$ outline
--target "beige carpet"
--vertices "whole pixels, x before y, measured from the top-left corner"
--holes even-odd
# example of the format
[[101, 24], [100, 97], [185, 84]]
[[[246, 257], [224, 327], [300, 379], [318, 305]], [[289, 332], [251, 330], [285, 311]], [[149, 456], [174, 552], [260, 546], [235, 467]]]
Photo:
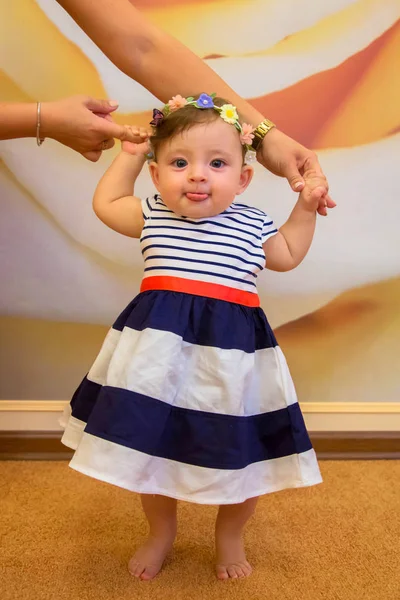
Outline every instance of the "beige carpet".
[[247, 532], [248, 557], [255, 569], [250, 579], [225, 583], [216, 581], [213, 574], [213, 521], [216, 508], [184, 504], [180, 505], [180, 528], [175, 549], [159, 578], [149, 583], [135, 581], [127, 571], [126, 564], [135, 547], [145, 538], [146, 528], [136, 495], [81, 475], [68, 468], [66, 462], [0, 462], [1, 509], [0, 514], [1, 549], [0, 596], [2, 600], [159, 600], [394, 600], [400, 599], [400, 462], [391, 461], [339, 462], [324, 462], [320, 464], [325, 483], [312, 488], [286, 491], [263, 497]]

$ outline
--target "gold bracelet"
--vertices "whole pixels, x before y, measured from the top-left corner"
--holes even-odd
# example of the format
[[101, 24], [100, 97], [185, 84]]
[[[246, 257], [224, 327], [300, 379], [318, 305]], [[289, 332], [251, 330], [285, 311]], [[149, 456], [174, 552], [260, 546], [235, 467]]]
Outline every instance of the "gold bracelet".
[[36, 136], [37, 146], [41, 146], [45, 139], [40, 137], [40, 124], [41, 110], [41, 103], [37, 101], [37, 117], [36, 132]]
[[261, 122], [255, 130], [253, 130], [254, 137], [252, 142], [252, 146], [255, 151], [259, 150], [265, 136], [271, 129], [275, 127], [275, 124], [271, 121], [267, 119]]

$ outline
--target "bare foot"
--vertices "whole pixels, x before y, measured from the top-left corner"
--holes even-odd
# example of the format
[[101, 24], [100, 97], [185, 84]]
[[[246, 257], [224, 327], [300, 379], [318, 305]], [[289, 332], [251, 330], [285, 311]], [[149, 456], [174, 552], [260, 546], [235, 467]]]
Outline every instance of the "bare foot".
[[129, 562], [128, 569], [131, 574], [139, 579], [146, 581], [153, 579], [158, 574], [161, 569], [166, 556], [173, 546], [174, 536], [155, 537], [150, 535], [148, 539], [143, 546], [140, 547]]
[[240, 533], [223, 533], [217, 530], [216, 539], [217, 560], [216, 573], [218, 579], [223, 580], [241, 578], [247, 577], [251, 574], [252, 570], [251, 566], [246, 559], [243, 541]]

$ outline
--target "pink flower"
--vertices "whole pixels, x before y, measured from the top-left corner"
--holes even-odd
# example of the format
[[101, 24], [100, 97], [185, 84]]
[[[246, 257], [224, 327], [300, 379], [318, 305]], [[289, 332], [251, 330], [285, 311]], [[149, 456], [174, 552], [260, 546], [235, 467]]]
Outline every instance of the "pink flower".
[[245, 144], [250, 145], [252, 144], [252, 140], [254, 139], [254, 134], [252, 133], [254, 129], [253, 126], [246, 123], [243, 123], [241, 127], [242, 127], [242, 131], [240, 135], [240, 140], [243, 145]]
[[173, 97], [172, 98], [168, 103], [171, 112], [172, 112], [181, 108], [187, 104], [187, 100], [180, 95], [177, 95]]

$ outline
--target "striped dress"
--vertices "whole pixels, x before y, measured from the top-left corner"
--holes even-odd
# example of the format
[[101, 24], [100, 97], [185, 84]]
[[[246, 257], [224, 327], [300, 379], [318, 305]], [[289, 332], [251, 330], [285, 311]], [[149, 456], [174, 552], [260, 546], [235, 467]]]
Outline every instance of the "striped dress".
[[259, 303], [256, 285], [257, 276], [266, 264], [262, 244], [277, 231], [271, 219], [261, 210], [235, 202], [221, 214], [211, 218], [193, 219], [175, 215], [157, 195], [142, 202], [145, 222], [140, 241], [144, 262], [144, 275], [140, 292], [120, 315], [108, 333], [93, 366], [76, 391], [62, 421], [64, 428], [63, 443], [76, 451], [69, 466], [85, 474], [139, 493], [158, 494], [203, 504], [235, 504], [256, 496], [288, 488], [310, 486], [321, 482], [319, 467], [304, 422], [286, 362]]

